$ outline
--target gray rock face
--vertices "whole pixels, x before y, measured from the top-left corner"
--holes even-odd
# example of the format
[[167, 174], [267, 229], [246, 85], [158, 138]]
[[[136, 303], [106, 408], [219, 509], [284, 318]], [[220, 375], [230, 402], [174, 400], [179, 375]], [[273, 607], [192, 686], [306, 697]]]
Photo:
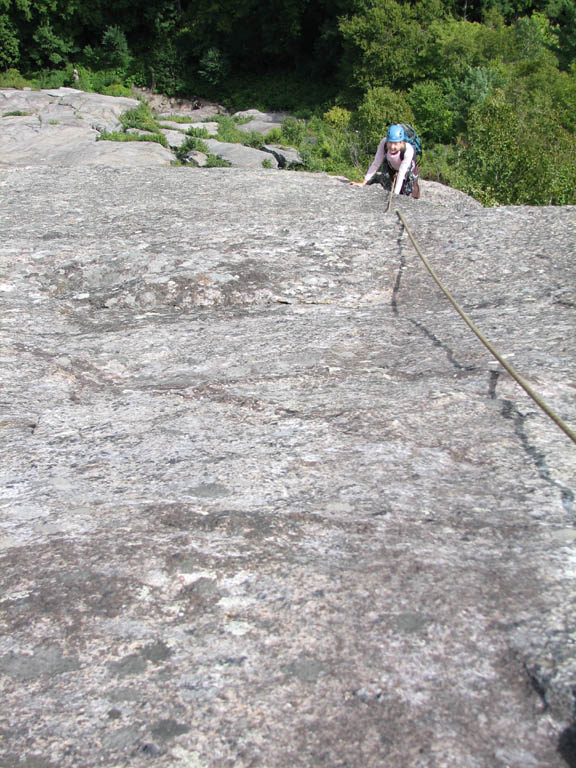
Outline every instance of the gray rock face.
[[241, 144], [224, 142], [217, 141], [213, 139], [205, 139], [205, 143], [210, 151], [218, 157], [229, 162], [232, 166], [236, 167], [256, 169], [261, 169], [265, 165], [271, 168], [278, 168], [279, 164], [276, 156], [269, 152], [245, 146]]
[[[574, 764], [574, 483], [575, 445], [499, 370], [424, 272], [394, 212], [384, 215], [386, 197], [378, 186], [358, 190], [330, 176], [231, 169], [139, 168], [40, 168], [0, 171], [0, 293], [2, 297], [0, 564], [1, 765], [52, 768], [126, 767], [407, 768], [560, 768]], [[566, 421], [575, 425], [575, 209], [482, 209], [465, 197], [424, 181], [422, 200], [396, 199], [426, 255], [478, 325]]]
[[170, 147], [175, 148], [179, 147], [185, 142], [188, 137], [184, 132], [176, 130], [163, 130], [162, 132], [166, 138]]
[[[121, 129], [119, 118], [122, 113], [139, 105], [139, 100], [85, 93], [70, 87], [40, 91], [5, 89], [0, 91], [0, 167], [33, 165], [62, 166], [86, 165], [137, 166], [170, 165], [176, 158], [170, 150], [176, 150], [186, 139], [186, 131], [191, 127], [203, 127], [212, 137], [218, 133], [218, 122], [179, 123], [175, 121], [158, 119], [171, 149], [152, 142], [127, 142], [97, 141], [105, 133]], [[260, 150], [210, 139], [211, 152], [236, 167], [255, 168], [269, 167], [274, 168], [294, 167], [303, 163], [295, 150], [275, 148]], [[282, 124], [274, 121], [283, 119], [281, 114], [248, 110], [238, 116], [258, 118], [239, 128], [265, 135]], [[184, 104], [178, 103], [183, 112], [195, 115], [198, 120], [218, 114], [220, 107], [206, 106], [187, 111]], [[153, 99], [151, 103], [166, 108], [167, 102]], [[146, 133], [131, 128], [130, 133]], [[197, 158], [193, 158], [191, 165], [198, 165]]]
[[247, 109], [249, 110], [244, 110], [234, 113], [233, 117], [242, 118], [250, 118], [251, 121], [256, 121], [268, 124], [281, 124], [286, 118], [290, 116], [288, 112], [266, 112], [256, 109]]
[[232, 116], [242, 118], [250, 118], [250, 122], [238, 125], [239, 130], [246, 133], [257, 132], [265, 136], [273, 130], [281, 128], [283, 121], [290, 116], [289, 113], [279, 112], [265, 112], [255, 109], [246, 110], [237, 112]]
[[194, 150], [186, 154], [186, 164], [198, 167], [203, 167], [207, 164], [208, 156], [204, 153]]
[[180, 123], [175, 121], [165, 120], [158, 118], [158, 121], [162, 127], [166, 127], [171, 130], [177, 130], [175, 131], [185, 132], [191, 128], [205, 129], [211, 136], [216, 136], [218, 132], [218, 122], [204, 122]]
[[296, 168], [304, 165], [301, 155], [297, 150], [276, 145], [271, 145], [267, 144], [262, 147], [264, 151], [269, 152], [275, 156], [281, 168]]
[[[0, 166], [49, 165], [65, 166], [88, 165], [136, 166], [169, 165], [174, 158], [171, 152], [158, 144], [147, 142], [128, 142], [122, 143], [96, 140], [105, 131], [114, 131], [120, 127], [119, 118], [122, 113], [139, 105], [138, 100], [87, 93], [70, 88], [61, 88], [52, 90], [36, 91], [6, 89], [0, 90]], [[9, 115], [15, 112], [23, 112], [23, 115]]]

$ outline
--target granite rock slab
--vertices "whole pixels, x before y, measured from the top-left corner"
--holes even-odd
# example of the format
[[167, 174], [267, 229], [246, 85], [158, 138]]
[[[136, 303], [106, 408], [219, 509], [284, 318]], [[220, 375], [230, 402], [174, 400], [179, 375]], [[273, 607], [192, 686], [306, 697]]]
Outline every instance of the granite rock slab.
[[98, 141], [104, 132], [111, 132], [120, 129], [119, 117], [122, 113], [139, 105], [136, 99], [88, 93], [71, 88], [62, 88], [40, 91], [5, 89], [0, 90], [0, 167], [35, 165], [74, 166], [106, 165], [115, 166], [140, 166], [169, 165], [175, 159], [171, 152], [157, 143], [147, 142], [124, 142]]
[[574, 524], [575, 446], [495, 362], [458, 317], [421, 265], [395, 211], [401, 210], [428, 259], [479, 327], [568, 423], [575, 425], [575, 208], [484, 208], [457, 192], [423, 181], [421, 200], [398, 198], [386, 215], [387, 195], [376, 185], [361, 190], [328, 175], [237, 169], [24, 167], [0, 170], [0, 355], [0, 688], [0, 767], [5, 768], [233, 768], [529, 768], [563, 768], [574, 764], [575, 616]]

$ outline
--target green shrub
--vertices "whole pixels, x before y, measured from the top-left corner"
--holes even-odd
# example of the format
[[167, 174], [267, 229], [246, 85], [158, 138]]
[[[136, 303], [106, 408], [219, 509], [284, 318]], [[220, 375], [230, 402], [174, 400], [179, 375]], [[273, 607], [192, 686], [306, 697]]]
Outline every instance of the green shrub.
[[207, 161], [205, 167], [209, 168], [218, 167], [231, 167], [231, 164], [225, 160], [213, 154], [208, 154]]
[[415, 117], [405, 92], [395, 91], [387, 87], [377, 87], [368, 89], [355, 114], [354, 125], [371, 151], [375, 151], [380, 141], [387, 131], [387, 127], [391, 124], [403, 122], [415, 125]]
[[155, 119], [152, 114], [149, 108], [146, 104], [142, 103], [137, 107], [127, 111], [121, 115], [119, 119], [125, 131], [129, 128], [134, 128], [158, 134], [160, 130]]
[[75, 87], [86, 92], [95, 92], [93, 73], [88, 69], [82, 66], [77, 67], [78, 76], [78, 80], [73, 87]]
[[316, 172], [320, 171], [339, 174], [354, 178], [358, 177], [361, 153], [358, 133], [349, 127], [353, 116], [346, 110], [336, 107], [325, 113], [323, 119], [317, 116], [310, 119], [307, 123], [303, 121], [286, 120], [282, 127], [281, 143], [298, 148], [302, 158], [305, 170]]
[[[218, 115], [213, 118], [218, 124], [218, 139], [221, 141], [231, 143], [244, 143], [248, 135], [237, 129], [238, 122], [226, 115]], [[242, 122], [249, 122], [249, 120], [245, 120]]]
[[33, 42], [30, 46], [30, 59], [36, 66], [41, 67], [60, 68], [65, 67], [70, 55], [75, 49], [74, 43], [72, 37], [60, 37], [59, 31], [55, 30], [48, 15], [41, 15], [32, 35]]
[[279, 144], [283, 143], [284, 139], [283, 134], [281, 128], [276, 127], [266, 134], [265, 141], [269, 144]]
[[461, 189], [466, 186], [467, 180], [461, 168], [461, 160], [462, 148], [461, 144], [453, 145], [434, 144], [426, 147], [420, 167], [420, 173], [423, 178], [429, 179], [450, 186]]
[[171, 115], [161, 115], [157, 117], [156, 116], [156, 120], [162, 122], [162, 121], [180, 123], [184, 124], [188, 124], [194, 122], [189, 116]]
[[202, 139], [210, 139], [211, 137], [210, 133], [204, 128], [191, 127], [186, 131], [186, 135]]
[[199, 138], [192, 136], [190, 136], [176, 149], [175, 154], [178, 160], [183, 163], [186, 157], [190, 152], [195, 151], [201, 152], [208, 155], [209, 151], [207, 145]]
[[432, 81], [424, 81], [413, 86], [408, 93], [408, 101], [413, 110], [416, 124], [422, 140], [441, 144], [448, 142], [455, 138], [454, 113], [447, 96], [439, 83]]
[[462, 168], [466, 175], [469, 188], [478, 187], [481, 193], [475, 195], [485, 204], [492, 199], [500, 204], [567, 205], [576, 203], [573, 181], [576, 176], [576, 153], [573, 133], [559, 127], [554, 105], [541, 100], [542, 94], [530, 108], [523, 104], [510, 103], [501, 92], [493, 98], [473, 109], [468, 126], [465, 149], [462, 155]]
[[244, 119], [234, 119], [225, 115], [216, 115], [213, 120], [218, 122], [218, 140], [229, 143], [237, 143], [254, 148], [260, 148], [264, 142], [263, 135], [256, 131], [244, 132], [239, 130], [237, 126], [240, 124], [248, 124], [251, 120], [250, 118]]
[[35, 73], [34, 81], [38, 89], [55, 89], [69, 84], [70, 79], [66, 69], [56, 70], [50, 69], [52, 70], [45, 70]]
[[204, 54], [200, 60], [200, 67], [198, 71], [199, 75], [205, 80], [212, 85], [218, 85], [229, 76], [230, 67], [227, 56], [221, 52], [218, 48], [210, 47]]
[[33, 114], [34, 113], [18, 110], [14, 110], [16, 111], [10, 111], [2, 114], [2, 117], [7, 117], [14, 116], [18, 117], [23, 116], [29, 116]]
[[133, 78], [125, 76], [122, 71], [110, 69], [98, 70], [93, 70], [81, 65], [77, 65], [78, 81], [73, 78], [73, 68], [70, 64], [64, 72], [62, 80], [62, 85], [70, 85], [80, 90], [87, 92], [95, 92], [113, 96], [127, 97], [132, 98], [132, 90]]
[[125, 33], [119, 26], [108, 26], [104, 32], [101, 43], [100, 56], [102, 63], [112, 69], [117, 69], [126, 70], [131, 60], [131, 57]]
[[30, 86], [30, 81], [23, 77], [17, 69], [12, 68], [4, 72], [0, 72], [0, 87], [5, 88], [13, 88], [20, 89]]
[[262, 134], [256, 131], [252, 131], [248, 133], [243, 133], [244, 138], [241, 143], [249, 147], [257, 149], [261, 148], [264, 142], [264, 138]]
[[304, 121], [289, 117], [283, 121], [281, 131], [283, 140], [287, 142], [290, 146], [298, 147], [303, 140], [306, 130], [306, 124]]
[[102, 94], [117, 97], [123, 97], [132, 98], [132, 88], [125, 85], [119, 84], [112, 84], [114, 85], [105, 86], [101, 92]]
[[5, 13], [0, 13], [0, 69], [7, 69], [17, 63], [20, 57], [20, 43], [18, 31], [15, 25]]
[[132, 142], [147, 142], [158, 143], [167, 148], [168, 148], [168, 143], [165, 136], [162, 134], [141, 134], [118, 132], [110, 132], [104, 131], [95, 139], [98, 141]]

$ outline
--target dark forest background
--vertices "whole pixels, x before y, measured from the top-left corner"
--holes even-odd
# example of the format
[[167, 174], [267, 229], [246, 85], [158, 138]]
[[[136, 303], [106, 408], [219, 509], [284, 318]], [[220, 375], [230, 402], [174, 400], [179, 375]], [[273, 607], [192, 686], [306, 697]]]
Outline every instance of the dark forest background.
[[[131, 95], [132, 86], [146, 87], [169, 96], [212, 99], [234, 110], [250, 108], [291, 111], [296, 116], [276, 138], [300, 147], [309, 170], [325, 170], [360, 178], [389, 122], [413, 123], [424, 143], [423, 176], [460, 188], [487, 204], [576, 204], [576, 0], [417, 0], [159, 0], [0, 0], [0, 87], [48, 87], [67, 85], [118, 95]], [[75, 66], [80, 80], [72, 78]]]

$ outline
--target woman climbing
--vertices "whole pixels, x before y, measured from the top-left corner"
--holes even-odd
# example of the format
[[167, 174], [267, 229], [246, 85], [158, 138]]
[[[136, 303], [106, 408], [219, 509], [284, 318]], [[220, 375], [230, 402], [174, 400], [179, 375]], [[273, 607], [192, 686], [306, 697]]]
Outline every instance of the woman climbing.
[[420, 195], [418, 180], [419, 173], [416, 161], [414, 146], [406, 140], [406, 135], [403, 125], [395, 124], [390, 126], [386, 137], [381, 140], [373, 161], [368, 170], [362, 182], [351, 182], [351, 185], [363, 187], [371, 182], [382, 165], [383, 176], [387, 174], [392, 183], [395, 177], [393, 193], [401, 194], [418, 199]]

